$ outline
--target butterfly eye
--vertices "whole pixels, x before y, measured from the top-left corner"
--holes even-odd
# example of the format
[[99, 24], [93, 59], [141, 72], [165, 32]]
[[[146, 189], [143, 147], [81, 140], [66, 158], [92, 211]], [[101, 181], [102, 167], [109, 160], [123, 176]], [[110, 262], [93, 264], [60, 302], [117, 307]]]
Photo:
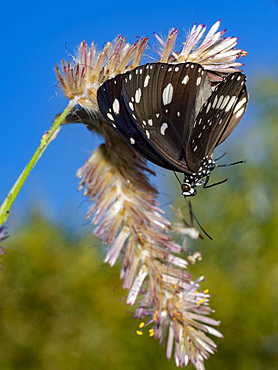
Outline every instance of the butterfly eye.
[[183, 195], [186, 196], [194, 196], [196, 193], [196, 189], [191, 185], [187, 183], [183, 183], [181, 187], [182, 189]]

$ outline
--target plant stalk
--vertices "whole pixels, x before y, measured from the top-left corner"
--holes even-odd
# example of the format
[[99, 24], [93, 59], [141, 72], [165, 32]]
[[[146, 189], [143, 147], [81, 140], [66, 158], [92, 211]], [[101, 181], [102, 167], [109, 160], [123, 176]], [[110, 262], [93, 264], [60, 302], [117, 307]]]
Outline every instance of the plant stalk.
[[55, 119], [49, 131], [42, 136], [41, 141], [39, 146], [32, 157], [30, 161], [24, 169], [15, 183], [8, 194], [0, 208], [0, 226], [6, 221], [10, 213], [10, 209], [12, 205], [20, 191], [23, 185], [31, 171], [41, 156], [52, 140], [54, 140], [59, 131], [60, 127], [64, 120], [76, 104], [75, 100], [71, 100], [61, 115]]

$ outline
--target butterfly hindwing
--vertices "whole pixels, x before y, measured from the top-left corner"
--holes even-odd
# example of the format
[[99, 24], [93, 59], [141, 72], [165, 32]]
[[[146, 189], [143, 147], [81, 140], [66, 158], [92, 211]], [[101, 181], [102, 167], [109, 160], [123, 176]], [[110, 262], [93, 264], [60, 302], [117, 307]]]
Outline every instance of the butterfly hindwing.
[[216, 145], [217, 146], [221, 144], [231, 133], [236, 127], [240, 121], [244, 114], [246, 110], [248, 101], [248, 93], [245, 84], [240, 94], [236, 104], [233, 110], [233, 113], [223, 135], [221, 136]]
[[199, 169], [202, 159], [206, 157], [210, 158], [215, 148], [227, 138], [239, 122], [246, 108], [247, 100], [247, 92], [245, 84], [246, 78], [242, 73], [238, 72], [229, 75], [217, 86], [213, 93], [207, 101], [202, 107], [194, 123], [191, 128], [187, 149], [186, 156], [189, 168], [196, 173]]
[[127, 73], [123, 81], [123, 94], [125, 103], [134, 124], [145, 138], [149, 141], [154, 150], [169, 162], [177, 171], [190, 173], [185, 156], [190, 129], [194, 122], [200, 108], [208, 98], [212, 92], [208, 75], [200, 65], [192, 63], [185, 63], [173, 65], [162, 63], [151, 63], [137, 68]]

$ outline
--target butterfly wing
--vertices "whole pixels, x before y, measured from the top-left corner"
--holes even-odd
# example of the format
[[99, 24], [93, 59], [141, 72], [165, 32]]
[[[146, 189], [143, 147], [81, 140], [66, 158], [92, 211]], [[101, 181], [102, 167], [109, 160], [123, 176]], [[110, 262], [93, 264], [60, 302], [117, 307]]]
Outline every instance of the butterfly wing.
[[131, 116], [124, 103], [122, 95], [122, 82], [126, 74], [120, 74], [113, 78], [108, 80], [100, 86], [97, 92], [97, 99], [100, 110], [105, 119], [115, 131], [123, 140], [140, 154], [157, 165], [172, 170], [176, 169], [173, 167], [158, 154], [153, 149], [148, 140], [138, 130], [134, 124]]
[[207, 156], [210, 158], [215, 148], [227, 138], [239, 122], [246, 108], [248, 98], [245, 84], [246, 78], [242, 73], [238, 72], [229, 75], [217, 86], [213, 93], [201, 109], [194, 123], [191, 128], [187, 149], [186, 156], [189, 167], [193, 172], [198, 172], [202, 159]]
[[244, 86], [239, 96], [237, 103], [234, 108], [233, 113], [225, 131], [218, 141], [216, 145], [217, 146], [221, 144], [232, 132], [236, 127], [240, 121], [246, 110], [248, 101], [248, 94], [246, 86]]
[[190, 130], [201, 107], [212, 93], [209, 77], [205, 71], [200, 65], [192, 63], [186, 63], [172, 65], [163, 63], [152, 63], [137, 68], [126, 73], [123, 82], [122, 94], [127, 108], [134, 125], [150, 144], [155, 152], [157, 153], [178, 171], [182, 172], [191, 173], [186, 160], [185, 156]]

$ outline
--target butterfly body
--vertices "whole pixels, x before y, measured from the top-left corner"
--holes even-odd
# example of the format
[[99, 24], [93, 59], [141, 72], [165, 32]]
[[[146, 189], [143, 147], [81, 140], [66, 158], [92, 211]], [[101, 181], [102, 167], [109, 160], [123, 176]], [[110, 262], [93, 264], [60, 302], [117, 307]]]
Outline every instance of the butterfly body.
[[207, 73], [201, 65], [193, 63], [170, 64], [162, 63], [151, 63], [115, 77], [107, 81], [99, 88], [97, 96], [100, 109], [104, 117], [125, 142], [147, 159], [160, 166], [175, 171], [185, 174], [182, 190], [184, 196], [191, 196], [196, 194], [196, 186], [206, 186], [211, 172], [216, 166], [213, 157], [213, 150], [226, 139], [237, 125], [245, 111], [248, 98], [245, 84], [246, 78], [242, 73], [238, 72], [229, 75], [213, 90]]

